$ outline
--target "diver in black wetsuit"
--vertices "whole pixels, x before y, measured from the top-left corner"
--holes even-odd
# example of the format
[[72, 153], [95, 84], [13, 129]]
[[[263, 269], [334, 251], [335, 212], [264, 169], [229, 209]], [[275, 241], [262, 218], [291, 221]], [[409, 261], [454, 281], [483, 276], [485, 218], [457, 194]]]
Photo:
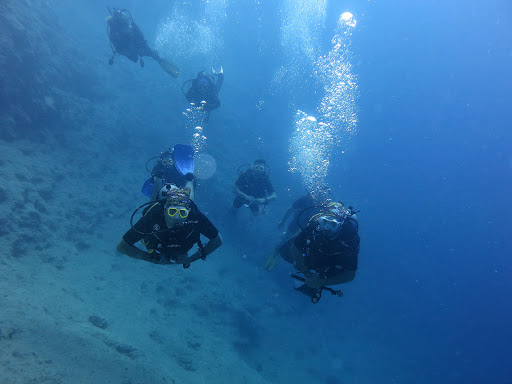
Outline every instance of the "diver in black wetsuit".
[[279, 224], [277, 229], [284, 230], [284, 226], [289, 217], [292, 216], [292, 217], [286, 231], [283, 235], [286, 239], [293, 235], [299, 230], [299, 226], [297, 222], [297, 217], [303, 210], [307, 208], [315, 205], [314, 199], [311, 193], [308, 192], [307, 194], [298, 199], [288, 208]]
[[[184, 268], [188, 268], [190, 264], [200, 259], [204, 259], [222, 245], [222, 238], [217, 229], [190, 199], [188, 189], [174, 188], [164, 198], [153, 203], [148, 203], [148, 207], [144, 210], [143, 217], [124, 234], [117, 247], [117, 251], [130, 257], [152, 263], [165, 265], [174, 264], [181, 264]], [[147, 252], [135, 246], [138, 241], [142, 241], [147, 250]], [[198, 246], [198, 250], [189, 256], [188, 253], [196, 243]], [[201, 235], [209, 240], [203, 245], [201, 241]]]
[[192, 104], [206, 112], [206, 122], [208, 121], [210, 112], [220, 107], [220, 101], [218, 96], [224, 80], [223, 68], [221, 67], [217, 73], [212, 67], [212, 72], [213, 76], [210, 76], [206, 71], [200, 71], [195, 79], [188, 80], [184, 85], [191, 83], [190, 87], [186, 93], [183, 91], [188, 102]]
[[278, 225], [278, 229], [283, 230], [286, 222], [291, 217], [292, 217], [285, 232], [282, 235], [284, 240], [285, 240], [296, 234], [299, 229], [299, 225], [297, 221], [299, 215], [306, 209], [315, 205], [322, 205], [327, 203], [328, 197], [333, 195], [327, 186], [323, 186], [314, 192], [310, 191], [305, 195], [296, 200], [286, 211], [282, 219]]
[[358, 257], [360, 244], [357, 217], [351, 207], [346, 210], [341, 202], [331, 202], [318, 213], [309, 219], [308, 224], [298, 232], [298, 234], [276, 248], [267, 259], [265, 265], [265, 270], [272, 271], [280, 258], [293, 265], [297, 273], [302, 274], [303, 278], [293, 273], [292, 277], [305, 283], [296, 289], [301, 292], [311, 297], [314, 303], [318, 302], [322, 290], [326, 290], [338, 296], [343, 294], [341, 290], [336, 291], [327, 286], [348, 283], [355, 278], [358, 265]]
[[175, 78], [179, 77], [180, 70], [174, 65], [168, 61], [161, 58], [156, 51], [152, 50], [148, 45], [139, 27], [137, 26], [128, 10], [114, 8], [111, 10], [107, 8], [111, 14], [107, 19], [107, 33], [109, 37], [113, 54], [108, 63], [113, 65], [113, 58], [117, 55], [122, 55], [134, 62], [140, 61], [141, 68], [145, 65], [142, 57], [146, 56], [152, 58], [159, 63], [163, 70]]
[[251, 168], [240, 174], [234, 185], [233, 191], [236, 197], [233, 202], [231, 213], [235, 214], [237, 209], [238, 209], [244, 205], [250, 208], [254, 216], [260, 215], [260, 206], [264, 206], [261, 213], [264, 214], [267, 206], [269, 202], [276, 200], [277, 197], [268, 175], [265, 171], [266, 162], [262, 159], [257, 159]]

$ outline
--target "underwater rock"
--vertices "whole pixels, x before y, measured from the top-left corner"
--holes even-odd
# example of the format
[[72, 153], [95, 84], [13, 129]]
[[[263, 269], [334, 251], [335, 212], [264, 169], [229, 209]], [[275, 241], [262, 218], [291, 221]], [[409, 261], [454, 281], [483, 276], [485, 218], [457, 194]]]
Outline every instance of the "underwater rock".
[[136, 350], [137, 349], [128, 344], [124, 344], [120, 343], [110, 340], [104, 340], [105, 344], [110, 347], [114, 349], [119, 353], [127, 356], [131, 358], [131, 359], [135, 359], [136, 358], [135, 354]]
[[108, 326], [108, 322], [107, 320], [96, 315], [93, 315], [89, 316], [89, 322], [95, 326], [102, 329], [106, 329]]

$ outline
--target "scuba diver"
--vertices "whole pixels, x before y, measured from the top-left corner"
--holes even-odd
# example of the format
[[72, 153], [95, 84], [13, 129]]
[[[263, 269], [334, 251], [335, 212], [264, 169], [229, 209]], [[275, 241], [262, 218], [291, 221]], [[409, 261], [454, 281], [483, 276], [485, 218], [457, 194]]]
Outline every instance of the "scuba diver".
[[[195, 193], [196, 179], [194, 175], [194, 151], [191, 146], [182, 144], [177, 144], [166, 151], [161, 153], [160, 157], [154, 157], [148, 160], [146, 164], [146, 169], [151, 173], [151, 177], [147, 179], [142, 188], [141, 192], [152, 201], [159, 200], [159, 193], [164, 186], [172, 184], [182, 188], [189, 188], [191, 192], [189, 196], [191, 200], [195, 200]], [[157, 163], [150, 172], [147, 168], [148, 163], [157, 158], [159, 159]]]
[[[205, 121], [208, 121], [210, 112], [220, 107], [220, 101], [218, 95], [224, 80], [223, 68], [221, 67], [219, 72], [216, 72], [213, 68], [211, 69], [213, 77], [204, 71], [200, 71], [195, 79], [187, 80], [182, 86], [182, 90], [188, 102], [196, 106], [206, 112], [206, 116]], [[189, 89], [185, 92], [184, 89], [185, 85], [189, 85]]]
[[262, 159], [257, 159], [251, 168], [240, 174], [234, 186], [234, 193], [236, 196], [233, 202], [232, 214], [243, 205], [250, 208], [254, 216], [259, 215], [259, 208], [262, 204], [263, 206], [262, 214], [265, 214], [266, 207], [270, 201], [276, 200], [276, 194], [270, 181], [268, 173], [265, 170], [266, 162]]
[[[180, 264], [187, 269], [195, 260], [204, 259], [222, 245], [222, 239], [217, 229], [189, 198], [189, 189], [181, 189], [175, 186], [166, 193], [161, 200], [147, 203], [137, 209], [132, 215], [131, 223], [134, 215], [141, 207], [148, 206], [143, 212], [143, 216], [125, 233], [117, 246], [117, 251], [130, 257], [152, 263], [165, 265], [172, 264]], [[143, 240], [147, 253], [133, 244]], [[196, 243], [199, 249], [188, 257], [188, 253]], [[204, 246], [201, 241], [201, 234], [210, 240]]]
[[[341, 202], [331, 202], [325, 207], [320, 207], [320, 211], [311, 217], [305, 227], [301, 227], [301, 231], [276, 249], [268, 258], [265, 264], [265, 270], [272, 271], [275, 267], [280, 257], [295, 267], [297, 273], [292, 274], [293, 278], [305, 283], [296, 289], [310, 297], [313, 303], [317, 303], [321, 296], [322, 291], [326, 290], [337, 296], [343, 296], [342, 290], [335, 290], [327, 286], [351, 282], [355, 277], [357, 268], [360, 239], [358, 233], [358, 223], [354, 212], [351, 207], [346, 210]], [[309, 207], [306, 211], [317, 207]]]
[[296, 234], [299, 229], [298, 221], [298, 217], [305, 209], [315, 205], [319, 206], [327, 203], [330, 194], [334, 201], [334, 198], [328, 186], [324, 186], [315, 192], [310, 191], [295, 201], [286, 211], [277, 227], [283, 232], [284, 228], [285, 224], [291, 216], [292, 217], [285, 232], [283, 234], [283, 239], [287, 239]]
[[179, 77], [180, 71], [175, 65], [168, 61], [161, 58], [156, 51], [152, 50], [148, 45], [139, 27], [137, 26], [128, 10], [115, 8], [111, 9], [107, 7], [110, 15], [107, 19], [107, 34], [109, 38], [113, 54], [109, 60], [109, 64], [113, 65], [114, 56], [122, 55], [134, 62], [140, 61], [141, 67], [144, 67], [144, 62], [142, 57], [147, 56], [153, 58], [162, 68], [166, 72], [175, 78]]

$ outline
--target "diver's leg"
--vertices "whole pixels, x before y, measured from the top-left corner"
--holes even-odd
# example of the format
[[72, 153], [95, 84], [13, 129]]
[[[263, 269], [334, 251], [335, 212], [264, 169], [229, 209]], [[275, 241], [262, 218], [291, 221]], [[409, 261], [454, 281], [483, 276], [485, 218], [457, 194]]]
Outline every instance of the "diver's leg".
[[190, 193], [189, 198], [190, 196], [190, 200], [194, 201], [195, 199], [195, 182], [190, 180], [188, 180], [185, 184], [185, 188], [189, 188], [191, 192]]
[[219, 73], [217, 76], [217, 82], [216, 80], [215, 85], [217, 93], [219, 92], [222, 86], [224, 79], [224, 75], [223, 73]]
[[292, 238], [287, 241], [279, 248], [279, 252], [282, 258], [287, 262], [291, 264], [295, 264], [295, 257], [297, 252], [297, 248], [295, 246], [293, 242], [294, 242], [295, 238]]
[[159, 63], [163, 60], [162, 59], [156, 51], [152, 50], [150, 50], [151, 54], [149, 56], [155, 60], [155, 61]]
[[161, 67], [164, 71], [172, 76], [172, 77], [177, 78], [180, 74], [180, 69], [172, 63], [169, 61], [161, 58], [157, 52], [151, 49], [146, 45], [146, 47], [144, 51], [145, 52], [140, 55], [143, 56], [148, 56], [154, 59]]
[[153, 182], [154, 184], [150, 201], [156, 201], [158, 198], [158, 194], [163, 185], [163, 181], [162, 179], [155, 176], [154, 178], [153, 176]]
[[252, 212], [254, 216], [258, 216], [259, 214], [259, 205], [254, 203], [250, 205], [251, 212]]

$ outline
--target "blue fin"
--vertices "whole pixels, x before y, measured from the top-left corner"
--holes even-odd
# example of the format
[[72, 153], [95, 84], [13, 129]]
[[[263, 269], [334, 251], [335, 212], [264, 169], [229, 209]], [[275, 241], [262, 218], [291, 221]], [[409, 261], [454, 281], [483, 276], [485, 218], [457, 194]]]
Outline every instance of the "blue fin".
[[186, 175], [194, 172], [194, 149], [189, 145], [179, 144], [174, 145], [174, 159], [175, 165], [177, 169], [182, 175]]
[[141, 190], [142, 194], [148, 198], [151, 198], [152, 192], [154, 187], [153, 178], [154, 177], [150, 177], [150, 178], [146, 180]]

